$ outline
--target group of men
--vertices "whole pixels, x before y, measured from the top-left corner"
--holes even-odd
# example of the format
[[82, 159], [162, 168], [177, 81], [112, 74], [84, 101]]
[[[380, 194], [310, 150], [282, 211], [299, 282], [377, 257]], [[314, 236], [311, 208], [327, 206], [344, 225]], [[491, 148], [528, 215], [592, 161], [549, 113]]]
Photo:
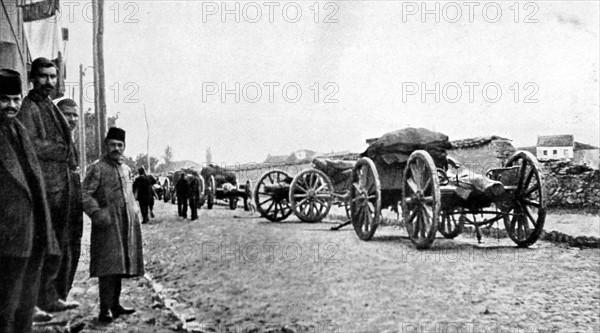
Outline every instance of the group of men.
[[84, 211], [91, 219], [90, 276], [99, 278], [100, 313], [97, 320], [110, 323], [116, 316], [132, 313], [136, 310], [123, 307], [119, 301], [122, 278], [143, 275], [141, 229], [135, 208], [129, 167], [124, 164], [125, 132], [118, 128], [110, 128], [105, 140], [108, 153], [89, 167], [83, 185], [80, 180], [77, 150], [73, 142], [72, 132], [77, 125], [78, 107], [73, 100], [63, 99], [56, 106], [50, 98], [57, 81], [57, 67], [49, 59], [39, 58], [33, 61], [29, 78], [34, 86], [23, 99], [21, 75], [11, 69], [0, 69], [0, 294], [0, 332], [32, 332], [32, 321], [47, 321], [52, 319], [51, 313], [77, 308], [79, 303], [66, 301], [71, 288], [80, 254]]
[[186, 180], [186, 174], [181, 172], [180, 176], [175, 185], [175, 194], [177, 198], [178, 213], [179, 217], [186, 219], [187, 217], [188, 203], [189, 201], [189, 207], [191, 211], [191, 220], [193, 221], [198, 219], [197, 209], [198, 211], [198, 201], [200, 194], [199, 182], [198, 178], [192, 175], [188, 175]]

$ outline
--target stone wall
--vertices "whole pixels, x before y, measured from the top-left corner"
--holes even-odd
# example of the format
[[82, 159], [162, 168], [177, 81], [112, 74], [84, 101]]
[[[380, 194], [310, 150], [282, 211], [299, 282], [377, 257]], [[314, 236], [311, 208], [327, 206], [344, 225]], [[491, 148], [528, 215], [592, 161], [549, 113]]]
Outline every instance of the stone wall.
[[596, 210], [600, 209], [600, 171], [591, 169], [581, 165], [575, 165], [569, 162], [548, 162], [543, 165], [542, 171], [545, 178], [545, 182], [547, 198], [547, 206], [555, 208], [572, 208], [579, 209], [584, 208]]

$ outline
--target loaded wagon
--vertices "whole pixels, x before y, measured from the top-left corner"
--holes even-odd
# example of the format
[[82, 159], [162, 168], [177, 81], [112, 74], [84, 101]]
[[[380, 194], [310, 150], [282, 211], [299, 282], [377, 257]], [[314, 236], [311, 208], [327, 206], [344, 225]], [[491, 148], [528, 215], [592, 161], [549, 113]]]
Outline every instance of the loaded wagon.
[[464, 224], [473, 224], [477, 229], [502, 220], [508, 236], [520, 247], [526, 247], [536, 242], [543, 228], [546, 214], [543, 178], [536, 158], [528, 152], [519, 151], [507, 160], [503, 167], [490, 169], [482, 175], [472, 170], [461, 170], [460, 164], [447, 156], [447, 151], [451, 146], [447, 136], [424, 129], [409, 128], [385, 134], [372, 142], [352, 170], [350, 198], [351, 221], [358, 237], [363, 240], [371, 240], [380, 222], [382, 207], [396, 207], [401, 209], [402, 215], [410, 240], [419, 249], [430, 248], [438, 230], [446, 238], [456, 237], [462, 230]]
[[244, 202], [244, 210], [248, 210], [247, 200], [251, 197], [251, 190], [252, 186], [249, 180], [244, 184], [238, 184], [235, 173], [227, 170], [215, 164], [210, 164], [202, 169], [200, 173], [205, 184], [204, 196], [207, 204], [207, 209], [212, 209], [215, 202], [215, 200], [224, 200], [228, 201], [228, 205], [231, 210], [235, 209], [240, 198], [242, 198]]

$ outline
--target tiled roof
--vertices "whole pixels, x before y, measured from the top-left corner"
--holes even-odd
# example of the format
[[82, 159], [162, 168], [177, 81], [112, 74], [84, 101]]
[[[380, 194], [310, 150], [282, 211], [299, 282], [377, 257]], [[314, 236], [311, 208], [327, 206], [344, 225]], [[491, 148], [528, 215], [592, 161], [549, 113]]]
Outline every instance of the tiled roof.
[[538, 136], [537, 147], [574, 147], [574, 135], [549, 135], [547, 136]]

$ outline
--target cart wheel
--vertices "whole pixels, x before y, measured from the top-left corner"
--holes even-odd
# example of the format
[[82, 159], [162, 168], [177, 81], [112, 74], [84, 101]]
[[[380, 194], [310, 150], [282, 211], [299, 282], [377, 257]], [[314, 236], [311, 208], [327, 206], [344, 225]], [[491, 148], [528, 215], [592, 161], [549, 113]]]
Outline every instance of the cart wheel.
[[379, 224], [381, 213], [381, 188], [378, 173], [372, 160], [366, 156], [358, 160], [352, 172], [352, 184], [350, 193], [351, 219], [356, 233], [359, 238], [366, 241], [372, 238]]
[[206, 185], [203, 177], [201, 176], [199, 177], [198, 178], [199, 189], [198, 192], [199, 193], [198, 200], [198, 209], [200, 209], [202, 207], [206, 200], [205, 199], [205, 195]]
[[214, 176], [212, 174], [208, 180], [207, 189], [207, 209], [212, 209], [214, 204], [216, 189]]
[[314, 169], [308, 169], [299, 173], [294, 179], [291, 184], [290, 191], [290, 201], [292, 209], [297, 217], [304, 222], [320, 222], [328, 213], [332, 204], [332, 196], [333, 186], [328, 176], [320, 170]]
[[272, 171], [265, 173], [259, 180], [254, 190], [254, 197], [256, 208], [261, 215], [271, 221], [275, 222], [283, 220], [289, 216], [293, 212], [288, 201], [289, 193], [289, 184], [286, 180], [290, 178], [288, 174], [280, 170], [272, 170]]
[[448, 210], [443, 210], [441, 213], [441, 223], [438, 225], [440, 233], [447, 239], [453, 239], [462, 233], [464, 225], [464, 219], [457, 215], [458, 210], [450, 209]]
[[403, 218], [406, 225], [409, 237], [417, 249], [425, 249], [430, 248], [435, 238], [440, 212], [440, 199], [441, 197], [436, 167], [432, 158], [426, 151], [421, 150], [417, 150], [410, 155], [403, 173], [402, 202], [402, 208]]
[[504, 216], [505, 228], [510, 238], [520, 247], [526, 247], [535, 243], [538, 239], [543, 229], [546, 215], [545, 190], [542, 174], [536, 158], [530, 152], [519, 151], [509, 159], [505, 167], [519, 166], [517, 184], [512, 201]]

